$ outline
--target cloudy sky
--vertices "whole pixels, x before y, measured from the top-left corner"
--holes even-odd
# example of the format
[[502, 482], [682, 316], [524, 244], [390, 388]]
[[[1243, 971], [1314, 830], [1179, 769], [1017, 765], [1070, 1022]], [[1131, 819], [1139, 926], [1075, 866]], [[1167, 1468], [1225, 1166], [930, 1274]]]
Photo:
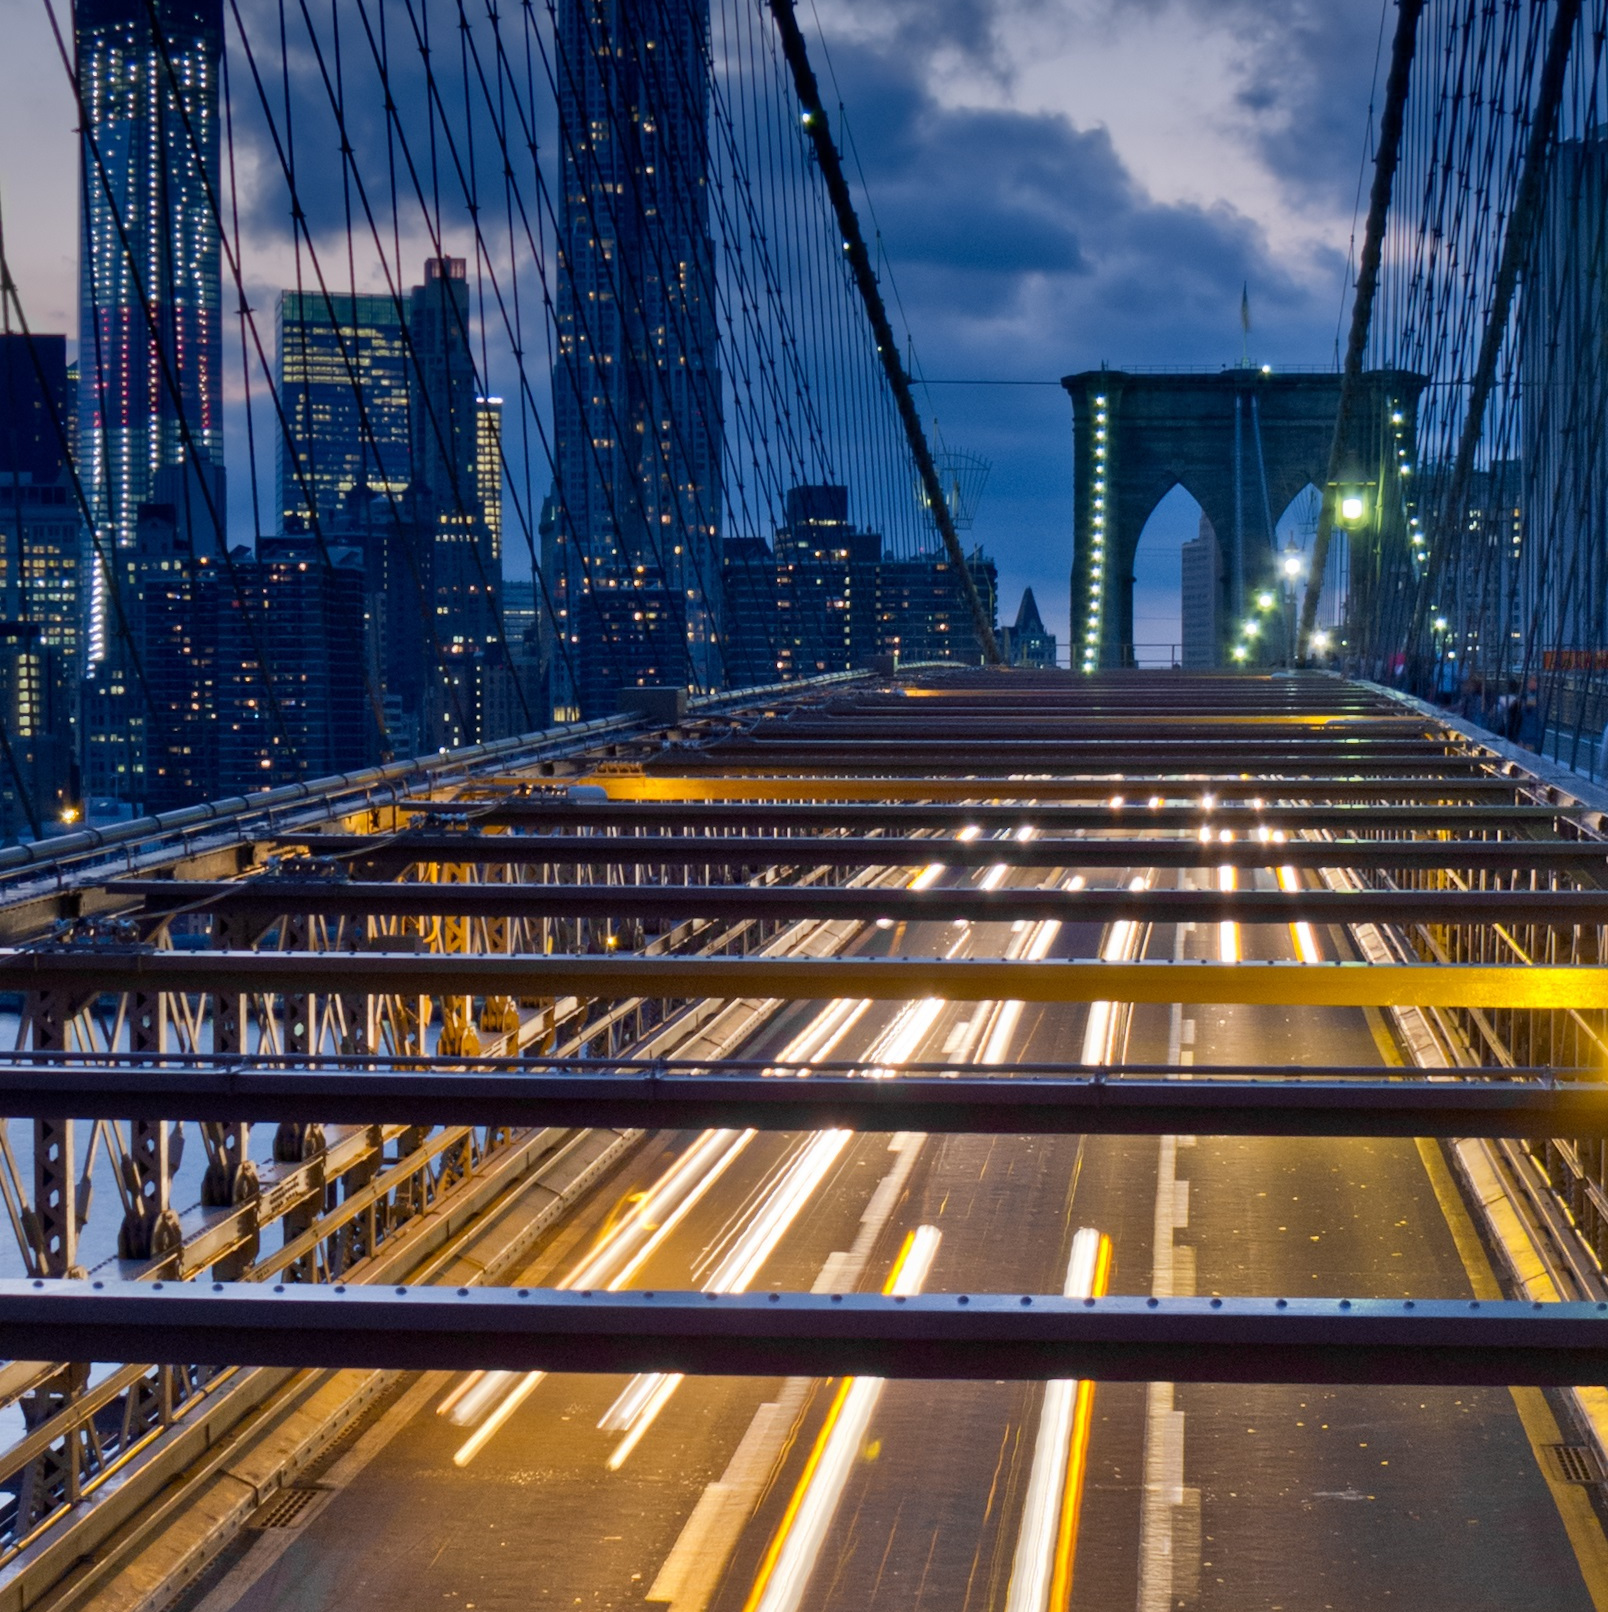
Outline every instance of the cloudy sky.
[[[939, 380], [1048, 380], [1095, 365], [1220, 365], [1240, 358], [1240, 288], [1249, 285], [1254, 361], [1316, 365], [1332, 362], [1381, 22], [1379, 0], [884, 0], [827, 1], [811, 44], [824, 43], [924, 374]], [[949, 440], [994, 462], [974, 532], [1000, 563], [1002, 613], [1008, 620], [1026, 583], [1065, 645], [1071, 517], [1070, 404], [1057, 386], [932, 386], [926, 400]], [[1141, 547], [1138, 638], [1176, 636], [1177, 544], [1193, 533], [1199, 512], [1175, 493]]]
[[[1250, 286], [1254, 361], [1306, 365], [1332, 362], [1382, 17], [1380, 0], [803, 0], [800, 10], [829, 102], [838, 99], [898, 298], [894, 323], [908, 326], [928, 389], [921, 400], [952, 446], [984, 454], [994, 464], [973, 535], [998, 559], [1007, 621], [1028, 583], [1064, 643], [1071, 528], [1070, 408], [1056, 378], [1091, 365], [1218, 365], [1240, 357], [1240, 287]], [[67, 0], [0, 0], [0, 191], [8, 252], [34, 327], [73, 331], [76, 269], [74, 114], [49, 24], [50, 6], [67, 26]], [[1175, 632], [1176, 544], [1193, 530], [1194, 510], [1177, 494], [1159, 513], [1141, 551], [1142, 638]], [[935, 384], [984, 380], [1038, 383], [1004, 386]]]

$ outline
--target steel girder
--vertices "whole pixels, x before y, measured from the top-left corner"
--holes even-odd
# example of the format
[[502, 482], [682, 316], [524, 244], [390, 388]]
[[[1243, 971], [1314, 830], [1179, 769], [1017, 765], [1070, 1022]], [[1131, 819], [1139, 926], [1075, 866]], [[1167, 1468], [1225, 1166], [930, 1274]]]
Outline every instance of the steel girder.
[[60, 1107], [82, 1118], [162, 1116], [200, 1121], [413, 1125], [674, 1129], [724, 1125], [794, 1131], [841, 1125], [858, 1131], [1011, 1134], [1161, 1134], [1355, 1136], [1608, 1137], [1608, 1086], [1588, 1078], [1558, 1080], [1546, 1071], [1528, 1071], [1528, 1078], [1389, 1078], [1372, 1069], [1194, 1067], [1187, 1081], [1160, 1069], [1070, 1074], [1050, 1066], [901, 1071], [666, 1062], [527, 1066], [507, 1060], [425, 1070], [358, 1059], [300, 1063], [268, 1060], [76, 1060], [63, 1065], [15, 1059], [0, 1063], [0, 1110], [22, 1118]]
[[452, 955], [410, 952], [8, 952], [0, 952], [0, 989], [97, 993], [148, 990], [324, 995], [505, 994], [516, 997], [764, 998], [805, 1001], [850, 997], [901, 1001], [932, 996], [954, 1001], [1198, 1003], [1369, 1007], [1402, 1006], [1608, 1010], [1608, 969], [1582, 965], [1530, 966], [1459, 964], [1274, 963], [1018, 961], [905, 957]]
[[1066, 1298], [1039, 1294], [937, 1294], [895, 1298], [862, 1294], [599, 1292], [532, 1289], [11, 1281], [0, 1282], [0, 1348], [12, 1355], [52, 1356], [70, 1348], [94, 1359], [216, 1360], [248, 1364], [401, 1369], [490, 1369], [633, 1373], [651, 1371], [770, 1377], [864, 1374], [910, 1378], [988, 1380], [1094, 1379], [1135, 1381], [1579, 1385], [1608, 1378], [1608, 1304], [1322, 1298]]
[[[932, 771], [919, 775], [871, 777], [849, 775], [830, 768], [772, 776], [694, 774], [658, 763], [652, 768], [584, 772], [575, 778], [573, 787], [600, 790], [614, 802], [723, 802], [818, 801], [944, 803], [959, 804], [980, 800], [1044, 803], [1109, 802], [1114, 793], [1136, 803], [1158, 794], [1166, 800], [1192, 800], [1208, 793], [1216, 803], [1292, 796], [1303, 802], [1508, 802], [1552, 793], [1510, 763], [1495, 760], [1488, 771], [1458, 777], [1309, 775], [1287, 783], [1268, 777], [1216, 776], [1184, 772], [1150, 773], [1130, 767], [1095, 778], [1036, 774], [1010, 778], [963, 776]], [[511, 776], [502, 781], [510, 795], [524, 790], [527, 781]]]
[[[1266, 811], [1286, 830], [1376, 829], [1378, 818], [1359, 805], [1274, 801], [1252, 806], [1248, 800], [1170, 802], [1154, 808], [1141, 798], [1116, 807], [1106, 799], [1075, 806], [1041, 803], [1033, 805], [906, 803], [669, 802], [612, 800], [590, 801], [565, 795], [533, 796], [498, 800], [468, 797], [454, 802], [421, 801], [408, 804], [426, 821], [556, 830], [642, 830], [864, 832], [956, 831], [974, 824], [986, 830], [1012, 830], [1028, 824], [1049, 835], [1131, 830], [1141, 821], [1144, 829], [1195, 832], [1204, 825], [1253, 833]], [[1465, 829], [1548, 829], [1570, 814], [1561, 807], [1534, 804], [1436, 805], [1397, 803], [1391, 811], [1391, 831]]]
[[878, 889], [783, 885], [614, 885], [519, 883], [462, 885], [280, 878], [216, 882], [120, 881], [107, 888], [143, 905], [142, 915], [203, 908], [212, 914], [243, 914], [271, 920], [286, 914], [359, 917], [448, 915], [486, 919], [560, 917], [617, 918], [624, 915], [661, 921], [692, 917], [797, 919], [823, 917], [863, 920], [1011, 922], [1019, 920], [1104, 924], [1126, 919], [1147, 923], [1236, 921], [1246, 923], [1489, 923], [1563, 926], [1608, 924], [1608, 890], [1471, 889], [1467, 890], [1363, 889], [1240, 890], [1112, 889], [932, 887]]
[[[1551, 839], [1359, 839], [1273, 842], [1259, 839], [1145, 838], [1106, 839], [1038, 836], [1030, 840], [956, 840], [901, 837], [621, 835], [480, 834], [467, 830], [414, 830], [379, 840], [367, 835], [318, 834], [290, 835], [285, 840], [320, 858], [401, 870], [418, 862], [516, 866], [597, 865], [751, 868], [772, 867], [919, 867], [936, 861], [954, 868], [1017, 867], [1183, 868], [1348, 867], [1511, 871], [1536, 867], [1585, 870], [1608, 876], [1608, 841]], [[1268, 828], [1278, 827], [1277, 811], [1269, 808]], [[1135, 809], [1133, 828], [1143, 829], [1142, 811]]]

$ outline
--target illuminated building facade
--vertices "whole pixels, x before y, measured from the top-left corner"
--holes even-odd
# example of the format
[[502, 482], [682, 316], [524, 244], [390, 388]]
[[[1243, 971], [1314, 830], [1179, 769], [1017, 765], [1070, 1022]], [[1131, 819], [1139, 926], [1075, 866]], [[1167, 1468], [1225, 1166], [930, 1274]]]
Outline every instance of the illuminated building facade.
[[83, 580], [86, 572], [85, 533], [68, 471], [64, 428], [68, 386], [64, 336], [60, 335], [0, 333], [0, 722], [5, 730], [0, 756], [0, 838], [9, 839], [75, 816], [80, 805], [74, 743], [83, 640]]
[[481, 397], [476, 401], [476, 449], [477, 487], [482, 515], [489, 541], [492, 576], [500, 576], [503, 550], [503, 465], [502, 448], [503, 402], [500, 397]]
[[[222, 0], [78, 0], [75, 19], [78, 82], [82, 99], [79, 437], [83, 475], [102, 540], [132, 548], [138, 515], [160, 469], [187, 464], [201, 471], [198, 515], [213, 536], [222, 536], [222, 465], [220, 259], [213, 204], [219, 149], [219, 75], [222, 47]], [[110, 628], [104, 599], [97, 597], [90, 619], [91, 659], [103, 657]]]
[[708, 0], [667, 8], [638, 0], [559, 0], [556, 39], [561, 170], [556, 360], [552, 380], [556, 477], [545, 534], [543, 564], [558, 623], [549, 661], [554, 709], [596, 715], [613, 711], [623, 685], [715, 686], [720, 680], [722, 408], [708, 188]]
[[279, 294], [276, 323], [278, 384], [289, 430], [278, 437], [277, 469], [282, 530], [292, 532], [313, 526], [323, 531], [341, 511], [346, 495], [359, 486], [399, 495], [408, 487], [411, 457], [409, 367], [406, 321], [392, 296], [286, 290]]

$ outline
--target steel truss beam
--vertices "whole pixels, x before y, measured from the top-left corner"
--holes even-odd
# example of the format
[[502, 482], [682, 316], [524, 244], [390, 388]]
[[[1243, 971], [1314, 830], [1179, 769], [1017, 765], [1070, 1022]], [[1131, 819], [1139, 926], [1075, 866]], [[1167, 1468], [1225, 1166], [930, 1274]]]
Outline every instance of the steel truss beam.
[[1608, 1304], [1310, 1298], [1065, 1299], [1051, 1295], [984, 1294], [920, 1296], [599, 1292], [527, 1289], [77, 1282], [0, 1281], [0, 1349], [13, 1356], [53, 1358], [69, 1351], [96, 1361], [146, 1359], [330, 1368], [535, 1370], [610, 1373], [653, 1371], [772, 1377], [861, 1374], [924, 1379], [1339, 1383], [1580, 1385], [1608, 1378]]
[[1052, 920], [1101, 924], [1127, 919], [1153, 923], [1237, 921], [1247, 923], [1491, 923], [1562, 926], [1608, 924], [1608, 890], [1248, 890], [955, 888], [937, 885], [922, 890], [778, 886], [507, 884], [454, 885], [279, 878], [218, 882], [124, 881], [108, 886], [109, 891], [143, 900], [147, 914], [204, 906], [212, 914], [360, 916], [457, 916], [486, 919], [565, 916], [604, 919], [760, 918], [769, 920], [830, 919], [1003, 922]]
[[1608, 969], [1584, 965], [1366, 964], [1021, 961], [894, 957], [459, 955], [417, 953], [64, 951], [0, 951], [0, 989], [29, 990], [401, 994], [697, 998], [757, 997], [805, 1001], [853, 998], [902, 1001], [931, 996], [953, 1001], [1195, 1003], [1353, 1007], [1497, 1007], [1608, 1010]]
[[1608, 1087], [1598, 1081], [1549, 1078], [1386, 1079], [1376, 1070], [1195, 1067], [1187, 1081], [1155, 1069], [1070, 1075], [1053, 1065], [1004, 1071], [976, 1066], [899, 1072], [797, 1068], [731, 1062], [717, 1065], [576, 1063], [532, 1068], [509, 1062], [418, 1070], [354, 1058], [299, 1065], [284, 1060], [136, 1060], [20, 1061], [0, 1065], [0, 1111], [17, 1118], [64, 1110], [81, 1119], [159, 1116], [184, 1120], [549, 1128], [671, 1129], [728, 1126], [794, 1131], [842, 1125], [859, 1131], [1007, 1134], [1166, 1134], [1352, 1136], [1608, 1137]]
[[[938, 775], [887, 777], [848, 776], [833, 770], [784, 776], [716, 776], [684, 773], [657, 765], [652, 772], [592, 772], [576, 778], [576, 785], [604, 790], [610, 799], [621, 802], [722, 801], [970, 802], [980, 800], [1033, 802], [1109, 801], [1115, 792], [1136, 803], [1158, 793], [1167, 799], [1197, 799], [1205, 792], [1219, 802], [1297, 795], [1302, 802], [1448, 801], [1513, 800], [1541, 787], [1510, 764], [1493, 756], [1486, 772], [1456, 778], [1304, 776], [1298, 782], [1261, 778], [1204, 778], [1176, 773], [1154, 775], [1127, 766], [1120, 777], [979, 778]], [[509, 790], [523, 789], [529, 781], [511, 775], [500, 781]], [[1498, 768], [1509, 769], [1511, 776], [1498, 776]]]
[[[1199, 800], [1149, 807], [1143, 798], [1115, 807], [1107, 800], [1078, 805], [896, 804], [727, 802], [587, 801], [559, 796], [489, 801], [467, 797], [457, 801], [408, 803], [421, 816], [487, 825], [606, 830], [785, 830], [874, 832], [959, 829], [966, 826], [1007, 830], [1030, 824], [1047, 834], [1153, 829], [1196, 831], [1204, 825], [1253, 833], [1266, 812], [1285, 829], [1374, 829], [1378, 820], [1358, 805], [1274, 801], [1218, 800], [1208, 811]], [[1395, 805], [1390, 816], [1391, 831], [1416, 830], [1549, 828], [1568, 813], [1556, 806], [1493, 803], [1482, 805]]]
[[[287, 836], [283, 843], [299, 846], [316, 856], [365, 866], [402, 868], [418, 862], [494, 865], [646, 865], [745, 868], [768, 866], [920, 866], [936, 861], [952, 867], [1087, 867], [1252, 868], [1273, 866], [1507, 870], [1536, 867], [1586, 867], [1608, 874], [1608, 841], [1536, 840], [1337, 839], [1273, 844], [1254, 839], [1203, 842], [1199, 839], [1104, 839], [1037, 836], [1030, 841], [798, 836], [576, 835], [497, 834], [420, 830], [381, 840], [365, 835], [313, 834]], [[1279, 827], [1277, 811], [1269, 810], [1267, 827]], [[1143, 828], [1142, 813], [1135, 810], [1133, 828]]]

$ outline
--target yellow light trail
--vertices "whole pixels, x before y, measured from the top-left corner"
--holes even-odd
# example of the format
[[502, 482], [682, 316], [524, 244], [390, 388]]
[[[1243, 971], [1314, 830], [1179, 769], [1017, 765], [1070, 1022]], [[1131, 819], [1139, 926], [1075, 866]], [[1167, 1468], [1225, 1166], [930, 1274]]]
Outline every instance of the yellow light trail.
[[[1318, 946], [1310, 923], [1303, 920], [1289, 925], [1297, 954], [1302, 964], [1317, 964], [1323, 961], [1322, 952]], [[1302, 888], [1298, 872], [1292, 867], [1281, 867], [1276, 871], [1280, 888], [1287, 893], [1298, 893]]]
[[[743, 1612], [796, 1612], [809, 1581], [885, 1382], [878, 1378], [851, 1378], [841, 1381], [787, 1508], [762, 1560]], [[942, 1238], [937, 1228], [923, 1224], [907, 1235], [882, 1290], [885, 1295], [912, 1295], [922, 1290]]]
[[[1093, 1382], [1053, 1379], [1046, 1386], [1004, 1612], [1064, 1612], [1070, 1601], [1077, 1532], [1086, 1472], [1088, 1444], [1092, 1427]], [[1063, 1291], [1067, 1298], [1101, 1297], [1108, 1290], [1112, 1251], [1110, 1239], [1091, 1228], [1083, 1228], [1075, 1235]]]

